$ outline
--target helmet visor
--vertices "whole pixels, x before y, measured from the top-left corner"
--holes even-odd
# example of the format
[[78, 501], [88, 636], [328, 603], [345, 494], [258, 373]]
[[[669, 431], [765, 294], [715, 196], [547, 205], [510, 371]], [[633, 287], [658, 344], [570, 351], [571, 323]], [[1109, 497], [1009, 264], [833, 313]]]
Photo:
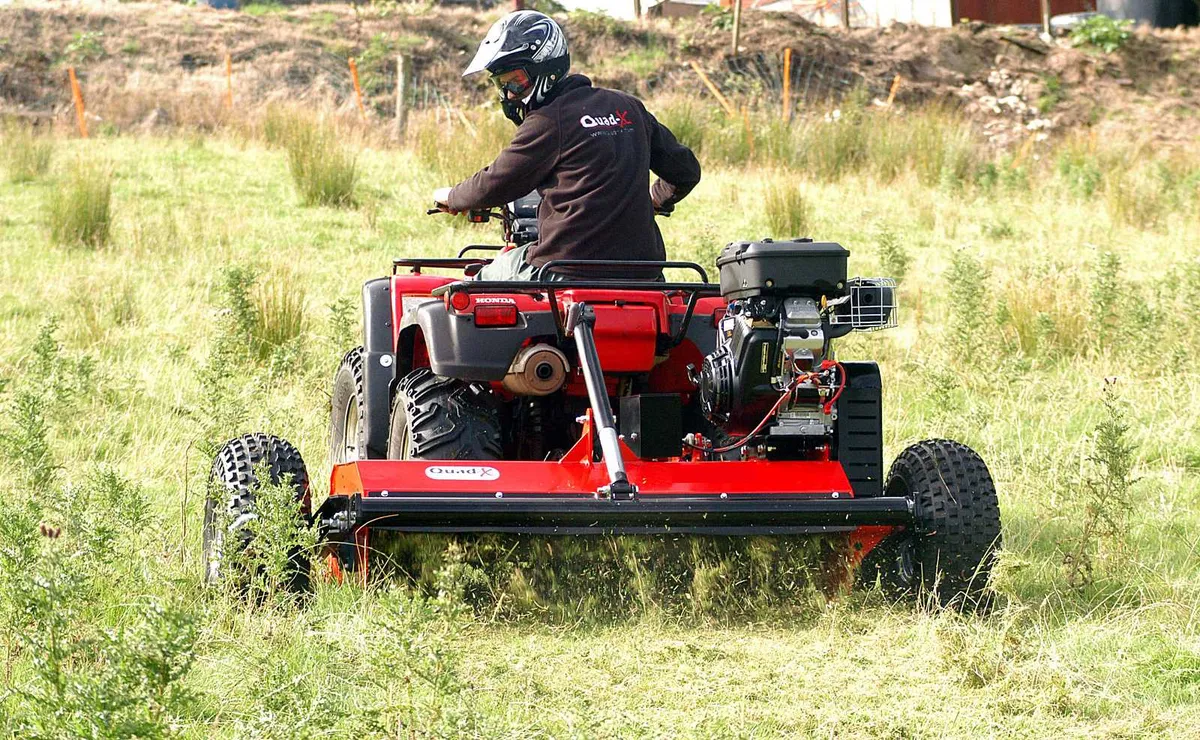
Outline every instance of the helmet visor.
[[509, 99], [518, 99], [524, 97], [532, 87], [532, 79], [523, 67], [496, 74], [491, 77], [492, 82], [500, 92], [502, 97]]

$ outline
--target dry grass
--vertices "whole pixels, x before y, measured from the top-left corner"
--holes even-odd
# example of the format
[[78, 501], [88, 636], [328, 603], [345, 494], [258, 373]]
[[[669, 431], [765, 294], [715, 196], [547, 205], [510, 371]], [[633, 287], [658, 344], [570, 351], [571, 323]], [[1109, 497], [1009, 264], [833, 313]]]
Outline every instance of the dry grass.
[[0, 128], [0, 159], [10, 182], [18, 183], [31, 181], [43, 175], [48, 171], [54, 148], [54, 141], [47, 136], [36, 134], [30, 126], [15, 122], [8, 122]]
[[52, 241], [63, 246], [83, 246], [95, 248], [108, 244], [112, 224], [111, 201], [112, 173], [108, 165], [94, 161], [78, 160], [68, 174], [65, 181], [50, 191], [46, 204], [46, 216]]
[[305, 304], [305, 293], [299, 279], [277, 276], [260, 284], [254, 295], [254, 320], [251, 327], [252, 340], [259, 359], [267, 359], [274, 353], [287, 347], [301, 336], [306, 327]]
[[497, 112], [470, 116], [437, 112], [425, 112], [410, 120], [407, 143], [425, 170], [435, 173], [439, 179], [451, 184], [467, 177], [493, 160], [498, 152], [511, 141], [516, 128]]
[[778, 238], [788, 238], [809, 236], [812, 223], [812, 208], [803, 191], [792, 179], [773, 182], [767, 189], [764, 202], [767, 220], [772, 235]]
[[272, 136], [280, 136], [287, 153], [289, 169], [301, 201], [308, 206], [352, 207], [356, 205], [355, 190], [358, 180], [357, 155], [342, 143], [339, 132], [332, 123], [309, 116], [297, 115], [289, 120], [277, 123], [278, 130], [273, 130]]

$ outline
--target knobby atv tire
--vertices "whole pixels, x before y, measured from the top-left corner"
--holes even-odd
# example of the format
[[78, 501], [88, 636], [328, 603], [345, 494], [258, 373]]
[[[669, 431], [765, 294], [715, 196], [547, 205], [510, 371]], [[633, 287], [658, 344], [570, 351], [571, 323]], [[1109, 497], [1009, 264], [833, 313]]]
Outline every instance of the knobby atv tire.
[[885, 495], [911, 498], [914, 505], [914, 527], [888, 537], [869, 553], [861, 565], [859, 581], [869, 586], [878, 581], [886, 593], [899, 596], [927, 595], [943, 605], [969, 609], [985, 608], [990, 602], [987, 589], [989, 576], [1001, 543], [1001, 522], [995, 486], [984, 461], [970, 447], [948, 440], [936, 439], [919, 442], [904, 450], [893, 464], [885, 484]]
[[[296, 500], [301, 503], [296, 527], [304, 526], [311, 513], [308, 495], [309, 480], [305, 464], [298, 450], [289, 442], [281, 438], [256, 432], [236, 438], [226, 443], [217, 454], [210, 473], [208, 492], [205, 504], [203, 535], [205, 584], [214, 585], [228, 578], [236, 578], [237, 574], [222, 564], [223, 555], [229, 551], [225, 544], [225, 537], [237, 538], [230, 546], [240, 552], [251, 546], [253, 536], [247, 525], [255, 516], [255, 495], [261, 485], [255, 476], [255, 467], [266, 462], [273, 486], [290, 479]], [[284, 584], [288, 591], [296, 593], [307, 591], [310, 586], [310, 564], [308, 554], [296, 548], [289, 553], [289, 571]], [[221, 506], [228, 515], [222, 516]]]
[[489, 391], [478, 385], [436, 375], [428, 368], [420, 368], [406, 375], [398, 385], [393, 404], [390, 421], [388, 459], [447, 460], [496, 460], [502, 456], [501, 430], [498, 412]]
[[364, 378], [364, 349], [360, 346], [349, 351], [344, 357], [335, 375], [331, 400], [330, 443], [330, 459], [332, 465], [368, 458], [363, 410], [365, 401]]

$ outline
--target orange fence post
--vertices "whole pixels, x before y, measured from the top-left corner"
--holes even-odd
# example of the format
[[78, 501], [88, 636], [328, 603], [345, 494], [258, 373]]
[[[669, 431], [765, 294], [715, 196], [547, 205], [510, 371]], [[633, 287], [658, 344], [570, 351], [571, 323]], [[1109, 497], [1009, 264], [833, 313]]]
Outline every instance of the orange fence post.
[[225, 65], [227, 80], [227, 85], [226, 106], [229, 110], [233, 109], [232, 67], [231, 54], [227, 53], [225, 56]]
[[896, 74], [892, 83], [886, 103], [889, 108], [894, 100], [902, 81], [901, 75]]
[[85, 107], [80, 86], [77, 79], [74, 67], [68, 67], [68, 73], [77, 119], [78, 125], [82, 138], [88, 138], [88, 133], [85, 116]]
[[790, 97], [791, 89], [791, 69], [792, 49], [788, 46], [784, 51], [783, 92], [783, 119], [785, 123], [790, 122], [791, 112], [791, 101]]
[[348, 62], [351, 74], [358, 107], [362, 116], [365, 120], [366, 116], [359, 79], [357, 64], [354, 58], [349, 58]]

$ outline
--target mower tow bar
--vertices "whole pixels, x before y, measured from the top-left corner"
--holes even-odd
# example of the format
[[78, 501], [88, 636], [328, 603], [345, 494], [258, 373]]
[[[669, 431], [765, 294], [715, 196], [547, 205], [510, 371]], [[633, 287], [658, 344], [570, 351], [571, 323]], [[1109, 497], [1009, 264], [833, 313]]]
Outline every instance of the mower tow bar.
[[600, 443], [602, 455], [609, 477], [609, 485], [599, 488], [597, 495], [613, 500], [636, 500], [637, 488], [628, 481], [623, 459], [593, 334], [595, 319], [594, 310], [584, 302], [571, 305], [567, 315], [565, 330], [568, 335], [573, 335], [579, 356], [579, 362], [585, 381]]

